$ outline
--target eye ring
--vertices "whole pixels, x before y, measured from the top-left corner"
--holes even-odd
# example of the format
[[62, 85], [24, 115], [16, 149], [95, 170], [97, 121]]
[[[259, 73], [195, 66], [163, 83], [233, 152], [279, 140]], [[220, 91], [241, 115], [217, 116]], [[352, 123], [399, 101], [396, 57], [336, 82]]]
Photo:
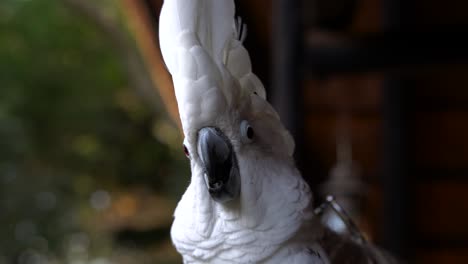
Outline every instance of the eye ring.
[[241, 138], [242, 142], [247, 143], [249, 143], [253, 141], [255, 134], [253, 129], [248, 122], [249, 121], [243, 120], [241, 123], [240, 128]]

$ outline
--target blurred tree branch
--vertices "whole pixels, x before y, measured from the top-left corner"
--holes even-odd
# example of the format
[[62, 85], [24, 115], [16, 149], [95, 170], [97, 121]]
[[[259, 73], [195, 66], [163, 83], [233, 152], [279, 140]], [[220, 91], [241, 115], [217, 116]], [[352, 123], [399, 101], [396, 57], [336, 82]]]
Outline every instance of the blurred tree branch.
[[179, 117], [178, 108], [171, 76], [165, 67], [164, 64], [159, 46], [158, 34], [158, 30], [157, 26], [152, 19], [159, 19], [153, 17], [158, 11], [162, 4], [162, 0], [158, 0], [154, 1], [150, 0], [120, 0], [123, 7], [123, 9], [143, 57], [150, 72], [151, 77], [161, 96], [169, 113], [181, 129]]
[[[132, 85], [136, 90], [137, 93], [146, 104], [156, 113], [160, 113], [161, 111], [159, 103], [160, 99], [156, 91], [155, 87], [159, 89], [158, 85], [151, 73], [151, 69], [148, 70], [138, 51], [133, 45], [129, 36], [119, 25], [119, 21], [106, 14], [98, 5], [98, 2], [87, 0], [61, 0], [72, 11], [80, 14], [86, 17], [96, 25], [99, 30], [100, 30], [110, 38], [124, 65]], [[168, 112], [177, 125], [178, 123], [178, 113]], [[164, 96], [162, 95], [164, 101], [166, 101]]]

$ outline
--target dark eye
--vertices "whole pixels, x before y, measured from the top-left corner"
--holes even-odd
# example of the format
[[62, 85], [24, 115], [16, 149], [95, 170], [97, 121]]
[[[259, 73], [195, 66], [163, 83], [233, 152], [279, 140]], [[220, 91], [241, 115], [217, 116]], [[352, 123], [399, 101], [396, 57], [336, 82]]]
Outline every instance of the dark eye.
[[251, 129], [253, 128], [249, 126], [247, 129], [247, 133], [246, 134], [249, 139], [253, 139], [254, 133], [253, 129]]
[[251, 142], [253, 139], [255, 134], [253, 129], [248, 122], [248, 121], [245, 120], [241, 122], [240, 133], [241, 131], [241, 138], [242, 142], [247, 143]]
[[185, 145], [186, 144], [183, 145], [184, 153], [188, 159], [189, 157], [190, 159], [190, 153], [188, 149]]

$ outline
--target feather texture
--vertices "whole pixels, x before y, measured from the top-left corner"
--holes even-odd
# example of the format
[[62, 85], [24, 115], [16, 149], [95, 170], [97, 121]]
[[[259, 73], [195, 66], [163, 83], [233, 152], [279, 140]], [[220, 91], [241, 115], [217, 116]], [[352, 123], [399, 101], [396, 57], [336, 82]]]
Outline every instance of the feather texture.
[[[173, 78], [182, 124], [187, 135], [193, 127], [199, 127], [215, 118], [212, 114], [227, 111], [238, 105], [244, 100], [248, 100], [250, 94], [255, 93], [265, 100], [266, 96], [265, 90], [261, 82], [251, 70], [250, 56], [243, 46], [239, 34], [239, 22], [234, 21], [234, 3], [230, 0], [193, 0], [189, 1], [173, 0], [166, 0], [161, 11], [159, 33], [162, 54], [167, 67]], [[213, 90], [208, 93], [215, 95], [219, 99], [204, 101], [207, 90]], [[195, 121], [191, 116], [203, 116]]]

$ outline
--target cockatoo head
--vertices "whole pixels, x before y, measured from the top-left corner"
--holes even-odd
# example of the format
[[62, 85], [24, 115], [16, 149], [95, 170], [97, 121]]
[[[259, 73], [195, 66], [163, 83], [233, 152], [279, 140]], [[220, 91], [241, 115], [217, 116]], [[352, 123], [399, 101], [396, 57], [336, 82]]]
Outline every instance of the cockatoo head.
[[282, 125], [276, 112], [267, 101], [263, 85], [252, 72], [249, 56], [242, 44], [245, 32], [240, 21], [234, 20], [234, 6], [232, 1], [201, 0], [195, 1], [170, 1], [166, 0], [161, 14], [160, 33], [161, 49], [166, 65], [172, 75], [184, 134], [184, 149], [192, 164], [192, 172], [196, 166], [201, 170], [208, 191], [214, 201], [221, 203], [237, 199], [243, 190], [242, 186], [249, 183], [252, 174], [240, 166], [240, 157], [258, 158], [262, 156], [291, 157], [294, 147], [293, 140]]
[[[192, 109], [185, 109], [184, 114], [189, 116], [193, 115], [197, 117], [190, 125], [184, 124], [185, 139], [184, 146], [186, 153], [191, 160], [193, 166], [201, 167], [206, 186], [213, 200], [222, 203], [237, 199], [245, 188], [241, 186], [249, 183], [255, 175], [251, 169], [255, 168], [254, 162], [262, 157], [269, 157], [282, 158], [289, 160], [293, 150], [291, 138], [279, 121], [277, 114], [267, 102], [255, 91], [244, 91], [240, 94], [225, 95], [222, 90], [216, 87], [211, 87], [204, 93], [200, 94], [198, 106], [192, 105]], [[230, 90], [243, 91], [240, 83], [228, 75], [231, 80], [227, 83]], [[201, 110], [192, 112], [197, 106]]]

